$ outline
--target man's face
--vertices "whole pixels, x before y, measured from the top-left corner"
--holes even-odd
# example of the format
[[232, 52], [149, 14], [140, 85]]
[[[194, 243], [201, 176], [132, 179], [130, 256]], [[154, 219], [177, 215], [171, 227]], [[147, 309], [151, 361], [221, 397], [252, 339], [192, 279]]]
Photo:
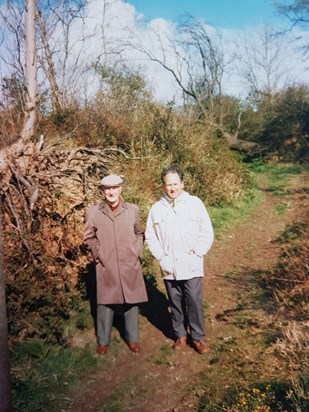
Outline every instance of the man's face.
[[164, 188], [166, 193], [168, 197], [172, 199], [176, 199], [182, 192], [184, 187], [184, 184], [177, 173], [168, 173], [164, 178]]
[[103, 190], [105, 197], [106, 200], [110, 205], [115, 206], [119, 203], [120, 199], [120, 196], [122, 187], [120, 186], [112, 186], [108, 187], [103, 187]]

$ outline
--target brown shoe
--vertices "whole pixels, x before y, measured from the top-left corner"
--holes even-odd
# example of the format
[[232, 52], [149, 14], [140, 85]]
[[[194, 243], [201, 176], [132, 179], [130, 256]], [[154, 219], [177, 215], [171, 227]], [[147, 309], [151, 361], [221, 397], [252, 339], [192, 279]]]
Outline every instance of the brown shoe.
[[186, 336], [182, 336], [184, 337], [177, 338], [172, 347], [175, 350], [180, 350], [184, 348], [185, 348], [187, 342], [187, 338]]
[[105, 355], [107, 352], [107, 346], [99, 344], [97, 346], [97, 353], [100, 355]]
[[196, 350], [199, 354], [204, 354], [208, 352], [209, 351], [208, 347], [205, 342], [204, 340], [193, 340], [193, 345]]
[[128, 342], [128, 345], [130, 349], [133, 353], [137, 353], [140, 352], [140, 348], [141, 350], [139, 343], [135, 342]]

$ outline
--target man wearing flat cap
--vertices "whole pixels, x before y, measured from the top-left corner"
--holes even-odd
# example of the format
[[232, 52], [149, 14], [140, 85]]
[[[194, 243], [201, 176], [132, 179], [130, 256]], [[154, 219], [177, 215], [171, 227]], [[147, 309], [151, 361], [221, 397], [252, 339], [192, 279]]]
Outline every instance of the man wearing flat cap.
[[141, 225], [139, 208], [135, 205], [121, 200], [122, 178], [116, 175], [109, 175], [100, 180], [103, 187], [104, 200], [98, 204], [90, 207], [86, 214], [84, 232], [84, 243], [91, 252], [96, 265], [97, 293], [97, 353], [106, 355], [110, 342], [114, 313], [120, 307], [124, 315], [126, 340], [128, 346], [133, 353], [140, 352], [138, 323], [139, 311], [138, 304], [148, 300], [139, 257], [142, 251], [143, 241], [143, 231]]

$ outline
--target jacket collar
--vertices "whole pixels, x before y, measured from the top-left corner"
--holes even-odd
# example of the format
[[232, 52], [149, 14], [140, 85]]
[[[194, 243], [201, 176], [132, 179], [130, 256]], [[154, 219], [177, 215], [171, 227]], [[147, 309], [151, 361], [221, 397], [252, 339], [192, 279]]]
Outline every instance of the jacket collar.
[[[178, 203], [186, 200], [186, 199], [189, 195], [189, 193], [185, 191], [184, 191], [174, 200], [174, 204], [178, 204]], [[162, 203], [166, 206], [171, 205], [173, 202], [173, 200], [168, 197], [166, 193], [162, 195], [160, 199], [161, 203]]]
[[99, 210], [100, 210], [109, 217], [112, 218], [113, 218], [124, 212], [127, 208], [127, 203], [121, 200], [120, 199], [120, 204], [118, 208], [116, 210], [114, 215], [112, 211], [110, 208], [104, 200], [99, 204]]

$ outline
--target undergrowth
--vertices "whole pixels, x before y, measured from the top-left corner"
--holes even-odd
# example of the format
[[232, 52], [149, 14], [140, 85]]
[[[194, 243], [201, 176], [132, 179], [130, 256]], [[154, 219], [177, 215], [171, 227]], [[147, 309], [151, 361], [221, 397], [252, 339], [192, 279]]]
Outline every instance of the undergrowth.
[[225, 392], [222, 396], [225, 400], [218, 402], [212, 402], [202, 397], [198, 408], [198, 412], [304, 412], [308, 410], [309, 404], [309, 399], [305, 391], [308, 390], [308, 382], [300, 389], [296, 389], [292, 383], [288, 384], [277, 381], [272, 381], [268, 382], [261, 382], [243, 387], [239, 387]]
[[292, 225], [287, 226], [284, 231], [277, 240], [281, 248], [279, 260], [275, 268], [261, 277], [261, 284], [271, 292], [277, 304], [299, 319], [306, 319], [308, 315], [309, 295], [309, 282], [308, 275], [309, 253], [309, 235], [308, 231], [309, 215], [307, 214], [303, 221], [296, 222]]

